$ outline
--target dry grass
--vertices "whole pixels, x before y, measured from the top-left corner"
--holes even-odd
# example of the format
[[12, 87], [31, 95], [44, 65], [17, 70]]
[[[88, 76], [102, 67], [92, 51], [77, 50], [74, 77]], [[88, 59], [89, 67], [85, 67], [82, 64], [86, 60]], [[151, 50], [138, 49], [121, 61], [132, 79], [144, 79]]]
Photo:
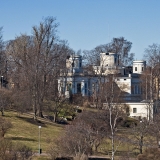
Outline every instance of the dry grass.
[[25, 115], [22, 115], [19, 117], [16, 112], [5, 112], [5, 114], [4, 118], [10, 120], [13, 126], [8, 132], [5, 136], [5, 138], [12, 139], [13, 143], [16, 142], [20, 142], [26, 145], [31, 148], [34, 152], [38, 152], [39, 142], [39, 130], [38, 126], [42, 126], [41, 131], [41, 144], [42, 152], [46, 152], [48, 145], [49, 147], [49, 143], [48, 143], [50, 139], [54, 139], [58, 137], [63, 131], [63, 127], [62, 125], [52, 124], [54, 125], [45, 122], [39, 121], [34, 121], [33, 118], [29, 117]]

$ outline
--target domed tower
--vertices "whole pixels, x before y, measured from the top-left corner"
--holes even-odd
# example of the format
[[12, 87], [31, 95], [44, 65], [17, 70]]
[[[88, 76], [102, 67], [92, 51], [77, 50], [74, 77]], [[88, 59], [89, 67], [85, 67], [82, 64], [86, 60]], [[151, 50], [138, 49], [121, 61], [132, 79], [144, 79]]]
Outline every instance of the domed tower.
[[146, 61], [133, 61], [133, 73], [141, 74], [143, 72], [146, 67]]
[[115, 53], [100, 53], [100, 65], [106, 67], [112, 67], [120, 65], [119, 64], [119, 55]]
[[66, 61], [66, 66], [68, 70], [69, 68], [70, 72], [79, 73], [82, 71], [82, 56], [80, 55], [75, 55], [68, 57]]

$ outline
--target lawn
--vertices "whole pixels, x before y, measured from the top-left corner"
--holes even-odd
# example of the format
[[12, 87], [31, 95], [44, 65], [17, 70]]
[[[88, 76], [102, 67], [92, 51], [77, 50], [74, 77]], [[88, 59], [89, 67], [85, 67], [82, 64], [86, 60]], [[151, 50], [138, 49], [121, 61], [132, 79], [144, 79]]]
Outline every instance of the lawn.
[[49, 141], [56, 138], [61, 134], [63, 133], [64, 127], [64, 126], [56, 124], [50, 124], [45, 122], [39, 121], [38, 122], [33, 120], [33, 118], [29, 116], [23, 114], [19, 116], [18, 115], [16, 112], [5, 112], [5, 114], [4, 118], [10, 120], [13, 126], [10, 130], [6, 133], [5, 138], [12, 139], [13, 143], [18, 142], [20, 142], [30, 147], [34, 152], [38, 152], [39, 142], [39, 126], [41, 126], [41, 136], [40, 141], [43, 154], [45, 152], [49, 146]]
[[[20, 142], [31, 148], [36, 154], [33, 159], [34, 160], [46, 160], [50, 158], [46, 156], [48, 155], [46, 153], [48, 146], [49, 148], [49, 143], [52, 139], [56, 139], [57, 138], [63, 133], [65, 125], [62, 125], [54, 123], [51, 124], [47, 122], [41, 121], [43, 120], [34, 121], [33, 117], [25, 114], [18, 116], [17, 112], [13, 112], [9, 111], [11, 112], [5, 112], [5, 114], [4, 118], [10, 120], [13, 126], [5, 135], [5, 138], [10, 139], [11, 139], [13, 143]], [[107, 155], [111, 148], [111, 144], [109, 139], [107, 138], [106, 138], [99, 148], [98, 151], [99, 151], [98, 155], [102, 156]], [[122, 155], [121, 154], [121, 152], [126, 153], [130, 150], [131, 153], [134, 146], [133, 145], [126, 142], [125, 144], [125, 142], [120, 145], [116, 154], [116, 156]], [[119, 134], [132, 139], [133, 138], [132, 131], [130, 128], [123, 128], [123, 127], [119, 130]], [[42, 153], [44, 153], [40, 156], [36, 153], [38, 153], [39, 145], [39, 126], [41, 126], [41, 140], [41, 145]], [[116, 147], [116, 142], [115, 145]]]

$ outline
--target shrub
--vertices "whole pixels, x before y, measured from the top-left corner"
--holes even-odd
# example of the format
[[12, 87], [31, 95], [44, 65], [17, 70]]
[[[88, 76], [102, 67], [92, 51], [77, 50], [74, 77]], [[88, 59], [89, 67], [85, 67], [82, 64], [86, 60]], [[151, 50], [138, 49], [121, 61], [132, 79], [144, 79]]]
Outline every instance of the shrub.
[[122, 127], [126, 127], [129, 128], [133, 126], [134, 124], [136, 127], [137, 123], [137, 120], [136, 120], [132, 118], [127, 118], [123, 120], [121, 124]]
[[6, 139], [1, 139], [0, 142], [0, 160], [2, 160], [9, 159], [9, 158], [11, 154], [11, 151], [10, 153], [12, 146], [12, 142], [10, 140]]
[[9, 121], [4, 118], [0, 117], [0, 134], [1, 138], [3, 138], [5, 134], [12, 126], [11, 122]]
[[160, 150], [159, 152], [158, 148], [149, 148], [145, 150], [143, 154], [139, 154], [137, 158], [139, 159], [137, 160], [159, 160], [160, 158]]
[[16, 144], [12, 149], [12, 157], [16, 160], [18, 159], [23, 160], [27, 159], [33, 155], [32, 149], [29, 147], [25, 145], [20, 143], [16, 143]]

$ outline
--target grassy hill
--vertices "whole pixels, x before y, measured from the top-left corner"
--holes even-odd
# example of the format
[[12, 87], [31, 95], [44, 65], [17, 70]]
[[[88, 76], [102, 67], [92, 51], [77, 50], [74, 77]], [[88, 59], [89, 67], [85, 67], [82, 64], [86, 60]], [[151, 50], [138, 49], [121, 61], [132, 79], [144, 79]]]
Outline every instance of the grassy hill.
[[33, 151], [38, 153], [39, 141], [39, 126], [41, 126], [41, 146], [43, 154], [45, 152], [49, 146], [49, 143], [48, 143], [51, 139], [55, 139], [58, 136], [63, 133], [64, 127], [65, 126], [53, 123], [52, 124], [41, 120], [35, 121], [34, 120], [31, 116], [24, 114], [23, 114], [19, 116], [17, 113], [18, 112], [9, 111], [7, 112], [5, 112], [5, 114], [4, 118], [10, 120], [13, 126], [5, 135], [5, 138], [10, 139], [11, 139], [13, 143], [18, 142], [20, 142], [30, 147]]
[[[41, 145], [42, 153], [43, 153], [40, 157], [37, 153], [34, 157], [33, 160], [49, 160], [49, 156], [47, 156], [46, 152], [49, 146], [49, 142], [53, 139], [54, 139], [58, 138], [62, 133], [63, 135], [65, 125], [55, 124], [57, 123], [52, 123], [51, 121], [47, 121], [44, 119], [38, 119], [38, 121], [34, 120], [32, 115], [30, 114], [22, 114], [19, 116], [17, 112], [12, 111], [8, 111], [4, 113], [6, 114], [3, 118], [5, 118], [11, 122], [13, 126], [5, 135], [6, 140], [7, 139], [11, 139], [13, 143], [19, 142], [24, 144], [29, 147], [32, 148], [33, 152], [38, 153], [38, 152], [39, 146], [39, 126], [41, 126]], [[96, 155], [103, 156], [109, 153], [105, 152], [110, 150], [108, 149], [111, 148], [110, 141], [110, 140], [106, 138], [99, 148], [99, 153]], [[126, 152], [128, 151], [128, 147], [132, 148], [133, 146], [124, 141], [124, 143], [120, 145], [116, 154], [117, 156], [121, 155], [121, 152]], [[130, 137], [130, 129], [128, 129], [121, 127], [119, 130], [119, 134], [121, 134]]]

